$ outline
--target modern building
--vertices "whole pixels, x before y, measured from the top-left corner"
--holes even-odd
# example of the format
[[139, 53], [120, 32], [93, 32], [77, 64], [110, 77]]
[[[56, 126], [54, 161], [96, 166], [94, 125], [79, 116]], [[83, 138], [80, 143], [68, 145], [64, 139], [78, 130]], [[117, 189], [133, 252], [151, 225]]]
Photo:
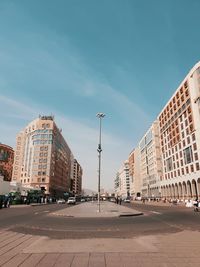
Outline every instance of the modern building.
[[0, 175], [3, 176], [4, 181], [11, 181], [12, 177], [12, 173], [14, 160], [14, 150], [10, 146], [3, 144], [0, 143]]
[[[200, 198], [200, 62], [198, 62], [190, 71], [181, 83], [160, 113], [155, 121], [140, 141], [138, 146], [139, 152], [137, 156], [133, 150], [129, 156], [131, 184], [131, 194], [134, 195], [136, 191], [142, 191], [142, 196], [151, 197], [159, 197], [171, 199], [183, 199]], [[140, 163], [139, 175], [134, 175], [135, 163], [138, 159]], [[120, 175], [115, 183], [116, 188], [120, 188], [121, 184]], [[140, 183], [138, 184], [141, 189], [135, 189], [135, 180], [138, 176]]]
[[140, 157], [139, 148], [135, 148], [129, 155], [128, 162], [129, 160], [129, 168], [130, 186], [130, 194], [133, 199], [134, 199], [141, 196], [141, 186], [140, 169]]
[[12, 181], [21, 182], [23, 186], [31, 187], [44, 190], [46, 194], [50, 194], [52, 196], [61, 196], [65, 192], [70, 192], [71, 160], [71, 151], [67, 143], [62, 135], [62, 130], [57, 127], [53, 116], [39, 116], [39, 117], [27, 125], [16, 137], [16, 147], [13, 170]]
[[73, 175], [72, 190], [75, 195], [79, 195], [80, 196], [82, 192], [82, 177], [83, 171], [81, 166], [75, 158], [73, 161]]
[[129, 162], [127, 159], [123, 164], [121, 168], [119, 170], [116, 176], [115, 185], [115, 194], [120, 197], [125, 198], [130, 196], [130, 184], [129, 167]]
[[162, 177], [163, 173], [162, 172], [162, 166], [160, 146], [159, 127], [158, 120], [154, 121], [150, 128], [143, 137], [139, 143], [139, 150], [140, 156], [139, 154], [140, 162], [140, 171], [142, 186], [141, 185], [142, 196], [145, 197], [151, 198], [155, 197], [157, 198], [161, 196], [160, 185], [160, 181]]
[[161, 140], [161, 146], [163, 166], [164, 175], [161, 181], [161, 192], [163, 197], [170, 198], [186, 199], [200, 197], [200, 61], [191, 70], [178, 87], [173, 95], [158, 116], [159, 124], [159, 129]]

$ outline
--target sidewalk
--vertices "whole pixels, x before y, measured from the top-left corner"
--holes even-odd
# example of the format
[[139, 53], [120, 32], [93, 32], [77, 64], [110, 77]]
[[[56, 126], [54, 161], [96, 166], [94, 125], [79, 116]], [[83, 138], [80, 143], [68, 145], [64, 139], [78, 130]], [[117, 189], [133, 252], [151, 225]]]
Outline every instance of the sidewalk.
[[26, 235], [5, 230], [0, 232], [0, 266], [7, 267], [33, 267], [37, 266], [42, 267], [48, 266], [65, 267], [199, 267], [200, 257], [199, 251], [200, 245], [200, 232], [184, 231], [178, 233], [172, 234], [152, 236], [143, 236], [135, 238], [125, 239], [96, 239], [92, 241], [87, 239], [79, 240], [52, 240], [48, 238], [38, 236]]
[[183, 203], [175, 204], [167, 202], [165, 203], [162, 201], [156, 202], [158, 201], [145, 201], [145, 203], [141, 202], [143, 201], [139, 201], [133, 200], [135, 201], [131, 201], [131, 203], [139, 204], [144, 205], [158, 206], [158, 207], [160, 206], [165, 207], [176, 206], [181, 207], [185, 207], [185, 204]]
[[98, 212], [98, 204], [95, 200], [95, 202], [87, 202], [60, 210], [49, 214], [49, 216], [55, 215], [54, 216], [74, 217], [79, 218], [79, 217], [84, 218], [89, 218], [108, 217], [113, 217], [134, 216], [138, 216], [143, 214], [143, 213], [133, 209], [110, 202], [106, 201], [104, 201], [100, 202], [100, 212]]

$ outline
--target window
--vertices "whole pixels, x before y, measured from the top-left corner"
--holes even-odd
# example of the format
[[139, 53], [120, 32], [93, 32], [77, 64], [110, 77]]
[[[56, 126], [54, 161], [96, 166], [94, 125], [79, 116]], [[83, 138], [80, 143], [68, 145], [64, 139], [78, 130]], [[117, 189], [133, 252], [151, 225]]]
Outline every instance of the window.
[[198, 159], [198, 153], [194, 153], [194, 157], [197, 162]]
[[184, 156], [184, 158], [185, 164], [189, 164], [190, 163], [193, 161], [192, 152], [192, 147], [190, 146], [191, 147], [187, 147], [187, 148], [183, 150]]
[[193, 132], [192, 137], [192, 141], [195, 141], [195, 134]]
[[193, 149], [196, 150], [197, 150], [197, 146], [195, 142], [193, 145]]
[[172, 162], [172, 158], [171, 157], [166, 160], [167, 167], [167, 171], [171, 171], [173, 168]]
[[199, 163], [196, 163], [196, 170], [198, 171], [200, 168]]
[[191, 172], [194, 172], [194, 168], [192, 164], [190, 167], [191, 168]]
[[187, 165], [186, 167], [186, 173], [188, 174], [189, 173], [189, 169]]

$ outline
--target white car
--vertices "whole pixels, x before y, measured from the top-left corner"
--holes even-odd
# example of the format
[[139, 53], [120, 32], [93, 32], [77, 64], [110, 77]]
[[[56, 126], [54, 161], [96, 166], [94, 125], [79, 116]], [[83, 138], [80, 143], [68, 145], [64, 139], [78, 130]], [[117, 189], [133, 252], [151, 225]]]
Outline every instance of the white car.
[[69, 197], [68, 202], [67, 200], [67, 204], [74, 204], [75, 206], [76, 202], [76, 198], [74, 197]]
[[63, 199], [59, 199], [58, 201], [57, 199], [57, 204], [65, 204], [65, 200]]
[[124, 199], [125, 204], [126, 203], [130, 203], [130, 199]]

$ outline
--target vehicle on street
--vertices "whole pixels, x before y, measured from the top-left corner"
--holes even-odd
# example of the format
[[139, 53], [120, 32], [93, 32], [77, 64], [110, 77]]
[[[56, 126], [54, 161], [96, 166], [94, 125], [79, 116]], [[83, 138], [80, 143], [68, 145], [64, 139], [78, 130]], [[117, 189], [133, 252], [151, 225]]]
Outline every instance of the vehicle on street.
[[125, 203], [130, 203], [130, 199], [127, 198], [125, 199], [124, 200]]
[[81, 202], [85, 202], [86, 201], [83, 197], [81, 200]]
[[59, 199], [58, 201], [57, 199], [57, 204], [65, 204], [65, 200], [63, 199]]
[[67, 204], [74, 204], [75, 206], [76, 202], [76, 198], [74, 197], [69, 197], [68, 202], [67, 200]]
[[115, 198], [114, 198], [110, 198], [110, 202], [114, 202], [115, 204], [116, 200]]

